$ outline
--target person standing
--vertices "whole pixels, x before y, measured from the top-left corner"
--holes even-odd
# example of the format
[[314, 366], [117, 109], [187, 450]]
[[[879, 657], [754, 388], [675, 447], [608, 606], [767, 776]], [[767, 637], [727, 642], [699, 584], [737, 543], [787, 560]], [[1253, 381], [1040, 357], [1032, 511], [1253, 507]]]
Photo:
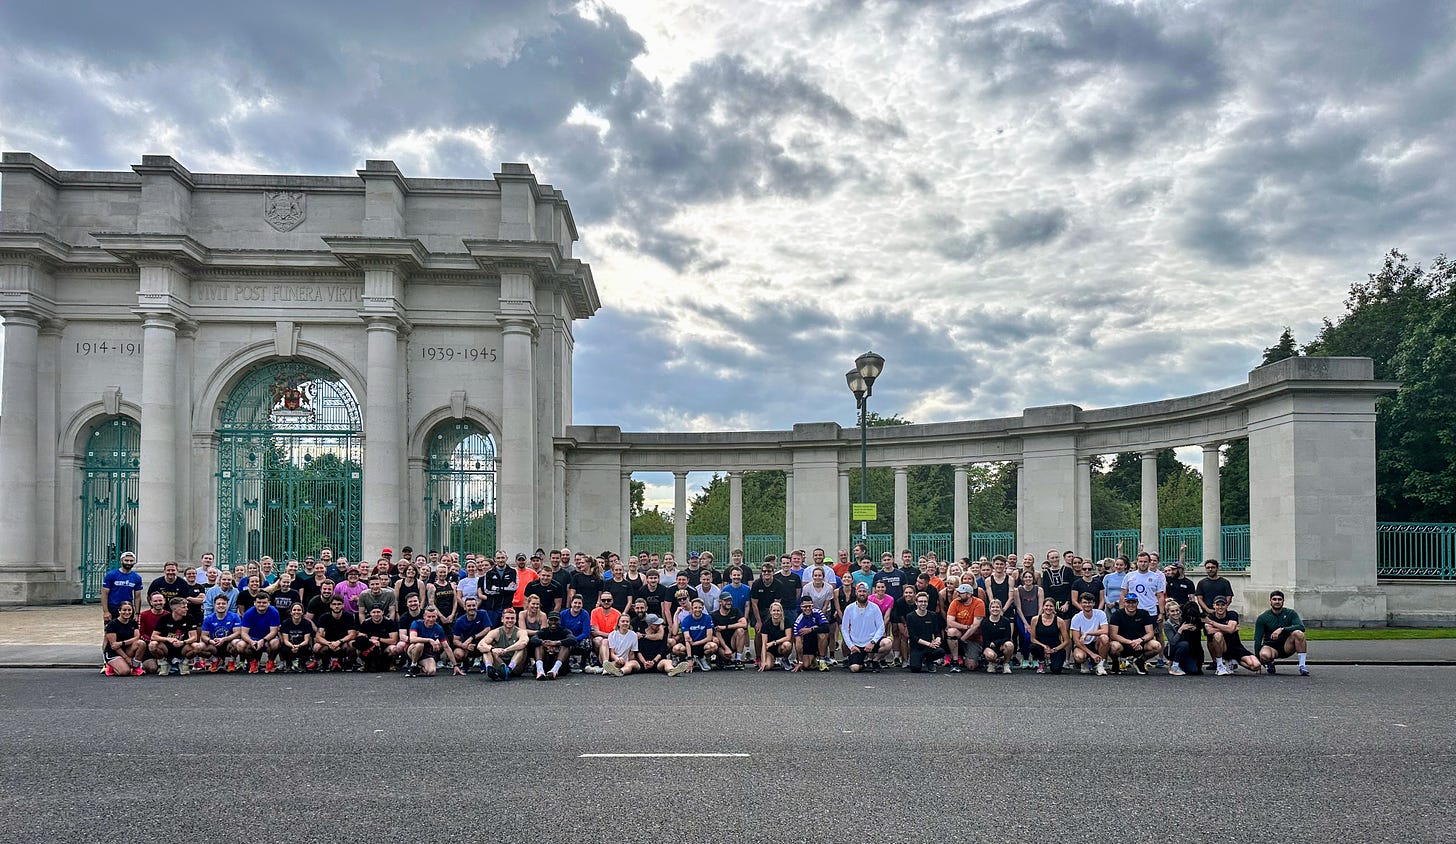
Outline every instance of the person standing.
[[1195, 594], [1200, 607], [1204, 613], [1212, 613], [1214, 604], [1217, 598], [1224, 597], [1228, 603], [1232, 603], [1234, 595], [1233, 589], [1229, 580], [1221, 575], [1219, 560], [1209, 559], [1204, 562], [1205, 577], [1198, 582], [1195, 587]]
[[130, 551], [125, 551], [120, 556], [118, 567], [107, 572], [103, 577], [101, 589], [101, 602], [103, 610], [103, 622], [109, 622], [116, 616], [116, 611], [122, 603], [131, 603], [133, 610], [132, 624], [136, 622], [135, 609], [139, 604], [143, 585], [141, 575], [133, 570], [136, 562], [136, 555]]

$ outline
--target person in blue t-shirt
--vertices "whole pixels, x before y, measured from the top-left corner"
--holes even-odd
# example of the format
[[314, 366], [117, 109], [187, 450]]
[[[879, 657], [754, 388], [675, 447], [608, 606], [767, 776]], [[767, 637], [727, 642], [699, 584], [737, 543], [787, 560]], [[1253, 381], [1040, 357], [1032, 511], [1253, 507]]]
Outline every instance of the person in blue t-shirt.
[[407, 676], [435, 676], [437, 660], [442, 658], [450, 663], [455, 675], [464, 675], [448, 644], [444, 628], [440, 623], [439, 610], [431, 604], [424, 611], [423, 618], [416, 620], [409, 625], [407, 654], [410, 660]]
[[729, 570], [727, 583], [721, 587], [721, 594], [731, 597], [734, 611], [746, 616], [751, 593], [751, 587], [743, 582], [743, 568], [735, 568]]
[[717, 653], [717, 643], [709, 636], [709, 632], [715, 628], [711, 616], [704, 612], [704, 601], [700, 598], [693, 598], [690, 603], [690, 611], [682, 620], [679, 627], [681, 642], [673, 647], [674, 653], [685, 659], [694, 661], [697, 668], [704, 671], [711, 671], [711, 666], [708, 658]]
[[477, 597], [466, 597], [464, 601], [464, 612], [452, 624], [454, 662], [468, 669], [480, 656], [480, 644], [490, 628], [486, 614], [478, 609], [479, 603]]
[[260, 592], [254, 596], [254, 606], [245, 611], [241, 617], [239, 644], [239, 653], [248, 657], [248, 673], [258, 673], [260, 659], [266, 658], [265, 673], [275, 672], [275, 661], [279, 643], [278, 634], [281, 618], [279, 611], [271, 606], [271, 596], [265, 592]]
[[213, 599], [213, 612], [204, 618], [201, 627], [201, 642], [204, 646], [203, 655], [209, 658], [208, 671], [219, 672], [225, 657], [227, 671], [233, 671], [236, 667], [236, 657], [240, 650], [241, 633], [239, 629], [243, 624], [239, 615], [229, 609], [229, 599], [224, 595], [220, 595]]
[[584, 600], [581, 594], [575, 594], [570, 601], [568, 609], [561, 613], [561, 625], [574, 636], [572, 654], [580, 657], [580, 668], [585, 668], [591, 654], [591, 632], [590, 613], [584, 609]]
[[135, 610], [144, 583], [140, 575], [133, 570], [136, 560], [134, 552], [128, 551], [121, 554], [118, 568], [109, 571], [103, 576], [101, 591], [104, 623], [111, 621], [118, 607], [124, 602], [130, 602]]
[[800, 602], [800, 613], [792, 626], [798, 653], [798, 662], [792, 670], [799, 671], [818, 666], [822, 670], [829, 670], [825, 660], [829, 638], [829, 621], [823, 614], [814, 608], [813, 598], [805, 595]]

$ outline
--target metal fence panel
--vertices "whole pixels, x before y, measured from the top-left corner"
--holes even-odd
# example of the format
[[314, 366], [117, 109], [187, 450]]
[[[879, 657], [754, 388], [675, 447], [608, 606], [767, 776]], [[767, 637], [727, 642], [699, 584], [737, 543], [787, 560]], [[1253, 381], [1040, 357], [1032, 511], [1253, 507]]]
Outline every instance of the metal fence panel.
[[[1114, 530], [1094, 530], [1092, 554], [1094, 559], [1113, 558], [1118, 556], [1117, 544], [1120, 540], [1124, 544], [1120, 553], [1132, 559], [1136, 556], [1137, 547], [1141, 535], [1139, 530], [1133, 529], [1118, 529]], [[1173, 552], [1176, 560], [1176, 545]]]
[[673, 552], [673, 535], [632, 535], [630, 545], [632, 553], [636, 554], [644, 551], [650, 554], [654, 553], [661, 555], [666, 553]]
[[726, 535], [689, 535], [688, 540], [688, 546], [690, 554], [694, 551], [700, 552], [707, 551], [712, 553], [715, 566], [726, 566], [729, 556], [728, 539]]
[[998, 554], [1010, 556], [1015, 553], [1015, 532], [984, 532], [986, 533], [972, 533], [970, 545], [970, 556], [972, 560], [977, 560], [982, 556], [990, 558]]
[[785, 551], [784, 535], [747, 535], [744, 539], [745, 562], [751, 565], [761, 564], [767, 554], [779, 555]]
[[1223, 525], [1221, 533], [1221, 554], [1220, 558], [1221, 569], [1225, 571], [1247, 571], [1250, 564], [1250, 525]]
[[1377, 528], [1377, 574], [1381, 577], [1400, 577], [1456, 579], [1456, 523], [1378, 523]]
[[1187, 548], [1184, 558], [1188, 566], [1198, 566], [1204, 558], [1202, 552], [1202, 527], [1192, 528], [1160, 528], [1159, 553], [1163, 566], [1178, 560], [1180, 545], [1187, 543]]
[[950, 560], [953, 554], [953, 533], [921, 533], [910, 535], [910, 549], [917, 560], [929, 552], [934, 552], [938, 560], [945, 561]]

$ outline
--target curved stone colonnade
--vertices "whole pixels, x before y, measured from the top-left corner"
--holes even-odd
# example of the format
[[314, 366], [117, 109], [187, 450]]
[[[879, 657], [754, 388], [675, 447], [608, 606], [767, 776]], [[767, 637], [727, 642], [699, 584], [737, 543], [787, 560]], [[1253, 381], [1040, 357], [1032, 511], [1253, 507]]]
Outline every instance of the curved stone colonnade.
[[[868, 465], [896, 471], [896, 548], [908, 547], [905, 488], [907, 467], [928, 464], [956, 465], [955, 554], [963, 557], [969, 548], [965, 465], [980, 462], [1015, 462], [1018, 472], [1018, 550], [1091, 549], [1090, 462], [1095, 455], [1117, 452], [1144, 452], [1142, 535], [1157, 547], [1156, 449], [1200, 445], [1208, 458], [1222, 443], [1246, 437], [1249, 441], [1251, 562], [1244, 605], [1261, 607], [1271, 589], [1283, 589], [1307, 620], [1326, 625], [1386, 623], [1386, 599], [1376, 580], [1375, 401], [1399, 385], [1374, 380], [1371, 359], [1297, 357], [1253, 370], [1245, 384], [1181, 398], [1090, 411], [1070, 404], [1028, 408], [1018, 417], [874, 428], [868, 431]], [[691, 471], [727, 472], [730, 482], [730, 546], [742, 547], [741, 471], [782, 470], [788, 474], [788, 546], [837, 546], [849, 522], [849, 470], [859, 464], [859, 431], [832, 423], [803, 423], [783, 432], [639, 433], [608, 426], [571, 426], [556, 443], [559, 464], [564, 461], [566, 543], [573, 548], [626, 548], [630, 540], [630, 478], [633, 471], [673, 472], [678, 513], [687, 510], [686, 474]], [[1216, 547], [1220, 529], [1218, 473], [1204, 473], [1204, 547]], [[687, 551], [686, 522], [677, 520], [674, 546], [680, 559]]]

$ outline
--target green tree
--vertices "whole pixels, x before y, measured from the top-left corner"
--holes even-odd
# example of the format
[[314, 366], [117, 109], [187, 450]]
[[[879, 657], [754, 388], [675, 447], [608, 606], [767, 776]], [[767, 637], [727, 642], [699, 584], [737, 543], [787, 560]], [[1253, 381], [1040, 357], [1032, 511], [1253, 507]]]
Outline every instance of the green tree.
[[673, 531], [672, 513], [662, 511], [655, 505], [650, 509], [644, 511], [633, 516], [631, 527], [633, 536], [652, 536], [671, 535]]
[[1376, 378], [1402, 381], [1402, 393], [1377, 402], [1377, 513], [1383, 521], [1449, 521], [1456, 510], [1456, 490], [1452, 484], [1451, 466], [1456, 463], [1456, 417], [1449, 412], [1451, 391], [1451, 306], [1456, 294], [1456, 263], [1441, 254], [1425, 269], [1394, 249], [1386, 255], [1381, 270], [1352, 285], [1343, 316], [1336, 322], [1326, 320], [1320, 334], [1304, 349], [1309, 355], [1366, 356], [1373, 358]]
[[1261, 365], [1266, 365], [1286, 358], [1299, 356], [1300, 352], [1296, 344], [1290, 327], [1285, 326], [1275, 346], [1266, 348], [1263, 353]]
[[642, 513], [645, 507], [645, 482], [634, 479], [630, 481], [630, 503], [632, 516], [635, 516]]

